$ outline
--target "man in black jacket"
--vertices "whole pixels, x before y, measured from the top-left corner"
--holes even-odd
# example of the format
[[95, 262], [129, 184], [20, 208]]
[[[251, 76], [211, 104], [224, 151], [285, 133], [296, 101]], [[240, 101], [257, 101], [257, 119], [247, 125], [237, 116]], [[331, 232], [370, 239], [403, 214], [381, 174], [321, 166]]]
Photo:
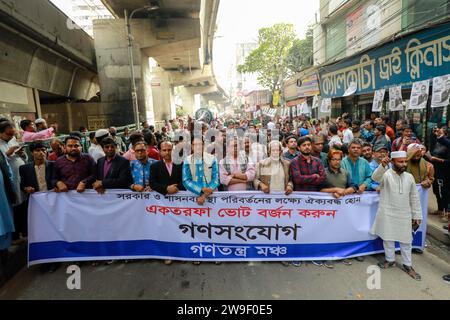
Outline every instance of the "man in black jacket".
[[150, 175], [150, 185], [152, 189], [164, 195], [169, 194], [173, 194], [185, 189], [182, 183], [182, 164], [175, 164], [172, 159], [173, 144], [167, 141], [163, 141], [161, 145], [160, 154], [162, 160], [155, 163], [150, 167], [151, 174]]
[[103, 139], [101, 143], [106, 156], [101, 158], [97, 161], [96, 180], [93, 184], [93, 188], [99, 193], [104, 193], [106, 189], [128, 189], [132, 183], [132, 179], [129, 161], [116, 153], [117, 145], [115, 141], [109, 137]]
[[[30, 143], [29, 148], [30, 152], [33, 157], [33, 162], [28, 163], [19, 167], [20, 181], [20, 189], [27, 194], [27, 198], [24, 204], [24, 213], [28, 212], [28, 198], [30, 194], [37, 192], [43, 192], [52, 190], [54, 187], [52, 183], [52, 179], [54, 163], [46, 160], [47, 154], [47, 147], [41, 142], [37, 141]], [[27, 216], [25, 213], [23, 216], [17, 217], [16, 226], [17, 230], [21, 232], [25, 238], [27, 235]]]
[[[50, 191], [55, 187], [52, 182], [52, 178], [54, 169], [54, 162], [46, 160], [47, 156], [47, 148], [41, 141], [31, 142], [29, 149], [34, 161], [23, 165], [19, 168], [20, 178], [20, 184], [21, 188], [28, 196], [32, 193]], [[60, 265], [60, 263], [51, 263], [47, 264], [43, 264], [40, 268], [41, 272], [45, 272], [54, 273]], [[25, 217], [24, 226], [24, 230], [26, 230], [27, 222]], [[28, 208], [28, 198], [26, 201], [26, 208]]]
[[21, 180], [21, 189], [28, 195], [36, 192], [49, 191], [53, 189], [52, 180], [54, 162], [46, 160], [47, 152], [47, 147], [42, 142], [39, 141], [30, 143], [29, 149], [34, 161], [30, 163], [20, 166], [19, 171]]

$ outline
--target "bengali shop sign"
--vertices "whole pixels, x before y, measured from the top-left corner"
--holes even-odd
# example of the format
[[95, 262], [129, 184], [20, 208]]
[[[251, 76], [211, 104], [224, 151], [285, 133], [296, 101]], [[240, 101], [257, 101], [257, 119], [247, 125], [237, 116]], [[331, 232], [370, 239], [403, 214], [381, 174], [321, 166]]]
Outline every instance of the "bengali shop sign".
[[335, 64], [319, 68], [320, 90], [322, 98], [330, 98], [343, 97], [346, 90], [355, 83], [357, 88], [355, 95], [370, 93], [380, 89], [401, 85], [405, 88], [410, 88], [414, 82], [430, 79], [448, 74], [450, 69], [450, 37], [449, 32], [450, 24], [446, 23], [434, 28], [426, 29], [393, 42], [387, 43], [382, 46]]
[[[369, 233], [378, 208], [379, 196], [376, 192], [336, 199], [324, 193], [303, 193], [295, 192], [289, 196], [282, 194], [264, 194], [260, 192], [219, 192], [212, 195], [205, 206], [198, 206], [194, 195], [188, 192], [165, 196], [155, 193], [134, 193], [127, 190], [109, 190], [103, 196], [91, 190], [81, 194], [72, 191], [65, 194], [50, 192], [34, 194], [30, 199], [29, 214], [29, 265], [45, 262], [149, 258], [200, 261], [246, 261], [255, 260], [264, 261], [336, 259], [366, 255], [382, 251], [382, 241]], [[414, 247], [423, 249], [426, 223], [422, 224], [414, 238]], [[427, 208], [427, 192], [420, 192], [423, 210]]]

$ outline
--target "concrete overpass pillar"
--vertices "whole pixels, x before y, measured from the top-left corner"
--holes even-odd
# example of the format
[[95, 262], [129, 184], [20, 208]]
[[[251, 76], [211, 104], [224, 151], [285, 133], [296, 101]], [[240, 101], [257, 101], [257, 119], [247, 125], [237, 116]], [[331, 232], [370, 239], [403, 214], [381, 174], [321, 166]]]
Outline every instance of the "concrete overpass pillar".
[[208, 108], [209, 106], [209, 98], [204, 95], [200, 95], [200, 107], [203, 108]]
[[142, 70], [143, 87], [144, 105], [144, 109], [141, 115], [142, 120], [140, 121], [146, 120], [150, 124], [154, 124], [155, 120], [154, 112], [153, 95], [153, 91], [151, 86], [153, 75], [149, 57], [144, 55], [141, 62]]
[[[131, 98], [131, 76], [126, 29], [125, 28], [125, 23], [123, 19], [117, 19], [115, 20], [95, 20], [94, 25], [94, 30], [96, 57], [99, 78], [101, 91], [101, 101], [107, 103], [113, 108], [117, 108], [122, 111], [114, 115], [113, 123], [118, 123], [123, 121], [126, 123], [134, 123], [134, 111]], [[142, 82], [142, 67], [141, 63], [145, 55], [141, 55], [140, 45], [136, 40], [133, 44], [133, 60], [138, 99], [140, 117], [140, 121], [144, 120], [145, 107], [144, 90], [144, 86]]]
[[191, 115], [191, 117], [194, 113], [195, 100], [195, 96], [190, 90], [185, 87], [180, 87], [180, 94], [183, 105], [183, 110], [185, 110], [186, 114]]
[[158, 122], [175, 118], [176, 114], [176, 110], [174, 98], [174, 90], [171, 84], [170, 77], [169, 73], [160, 68], [155, 68], [151, 75], [151, 80], [149, 84], [151, 89], [153, 108], [154, 118], [155, 124]]

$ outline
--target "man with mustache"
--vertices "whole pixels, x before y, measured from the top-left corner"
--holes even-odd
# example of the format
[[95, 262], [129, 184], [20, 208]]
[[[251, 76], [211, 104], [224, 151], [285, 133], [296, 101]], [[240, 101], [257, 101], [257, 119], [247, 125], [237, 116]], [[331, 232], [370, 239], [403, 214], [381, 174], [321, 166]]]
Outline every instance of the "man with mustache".
[[54, 190], [57, 192], [66, 192], [70, 190], [75, 190], [80, 193], [84, 192], [86, 188], [91, 188], [92, 184], [95, 180], [96, 174], [96, 165], [94, 159], [89, 155], [81, 152], [81, 142], [79, 136], [70, 136], [65, 139], [65, 146], [66, 154], [55, 161], [53, 173], [52, 184], [56, 186]]

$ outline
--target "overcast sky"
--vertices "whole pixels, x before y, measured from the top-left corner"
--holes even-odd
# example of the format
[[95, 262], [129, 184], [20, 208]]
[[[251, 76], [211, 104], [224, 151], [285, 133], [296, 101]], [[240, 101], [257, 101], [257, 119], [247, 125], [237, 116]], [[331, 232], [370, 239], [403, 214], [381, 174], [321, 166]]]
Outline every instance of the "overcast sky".
[[66, 13], [66, 14], [72, 10], [71, 7], [72, 7], [70, 1], [64, 0], [50, 0], [52, 3], [62, 11]]
[[315, 22], [315, 15], [319, 10], [319, 0], [221, 0], [217, 20], [218, 28], [215, 34], [216, 38], [214, 42], [214, 70], [219, 83], [227, 92], [229, 87], [227, 80], [227, 74], [235, 58], [235, 44], [245, 42], [257, 42], [258, 34], [258, 30], [263, 27], [268, 27], [279, 22], [290, 23], [294, 24], [298, 38], [304, 38], [308, 25]]

